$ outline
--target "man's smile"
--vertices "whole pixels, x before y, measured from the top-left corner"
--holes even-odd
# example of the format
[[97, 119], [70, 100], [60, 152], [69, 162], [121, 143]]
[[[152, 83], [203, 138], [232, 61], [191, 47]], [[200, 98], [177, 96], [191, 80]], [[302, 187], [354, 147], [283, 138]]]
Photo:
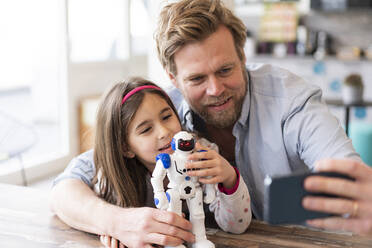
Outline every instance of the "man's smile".
[[230, 104], [232, 101], [232, 97], [228, 97], [227, 99], [211, 104], [208, 104], [207, 107], [217, 111], [223, 110], [227, 108]]

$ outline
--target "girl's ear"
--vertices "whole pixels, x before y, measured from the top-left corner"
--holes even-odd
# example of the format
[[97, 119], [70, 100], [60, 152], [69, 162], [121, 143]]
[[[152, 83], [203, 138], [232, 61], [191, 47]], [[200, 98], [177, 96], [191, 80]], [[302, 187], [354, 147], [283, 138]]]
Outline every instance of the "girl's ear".
[[134, 158], [135, 157], [135, 153], [131, 151], [125, 151], [124, 154], [125, 157], [130, 158]]

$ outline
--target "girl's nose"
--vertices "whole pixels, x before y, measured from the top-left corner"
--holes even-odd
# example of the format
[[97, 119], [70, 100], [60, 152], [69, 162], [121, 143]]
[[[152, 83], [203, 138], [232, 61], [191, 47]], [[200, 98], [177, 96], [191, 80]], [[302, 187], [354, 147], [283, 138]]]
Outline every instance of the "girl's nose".
[[223, 84], [222, 80], [221, 80], [214, 76], [213, 76], [209, 78], [207, 89], [206, 91], [207, 95], [212, 96], [220, 96], [223, 92], [225, 88]]
[[167, 126], [166, 125], [162, 125], [162, 123], [159, 128], [158, 138], [161, 139], [168, 138], [170, 133], [170, 132]]

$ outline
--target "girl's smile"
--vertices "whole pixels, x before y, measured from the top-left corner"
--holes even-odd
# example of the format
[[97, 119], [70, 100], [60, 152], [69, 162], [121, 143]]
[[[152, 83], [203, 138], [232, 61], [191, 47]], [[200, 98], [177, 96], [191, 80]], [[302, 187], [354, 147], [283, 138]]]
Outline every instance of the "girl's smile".
[[172, 153], [173, 151], [171, 148], [171, 144], [169, 141], [169, 143], [159, 149], [159, 153]]

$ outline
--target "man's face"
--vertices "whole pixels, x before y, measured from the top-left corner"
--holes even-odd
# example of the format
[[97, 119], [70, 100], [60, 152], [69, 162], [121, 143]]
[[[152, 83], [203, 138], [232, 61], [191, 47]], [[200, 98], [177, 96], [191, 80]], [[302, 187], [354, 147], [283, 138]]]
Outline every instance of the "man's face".
[[240, 60], [236, 52], [232, 36], [229, 30], [222, 25], [218, 30], [203, 41], [191, 43], [186, 45], [176, 52], [174, 56], [177, 72], [176, 76], [169, 74], [172, 82], [182, 93], [185, 99], [193, 110], [203, 118], [207, 124], [220, 128], [232, 126], [239, 118], [246, 90], [246, 73], [244, 67], [244, 61]]

